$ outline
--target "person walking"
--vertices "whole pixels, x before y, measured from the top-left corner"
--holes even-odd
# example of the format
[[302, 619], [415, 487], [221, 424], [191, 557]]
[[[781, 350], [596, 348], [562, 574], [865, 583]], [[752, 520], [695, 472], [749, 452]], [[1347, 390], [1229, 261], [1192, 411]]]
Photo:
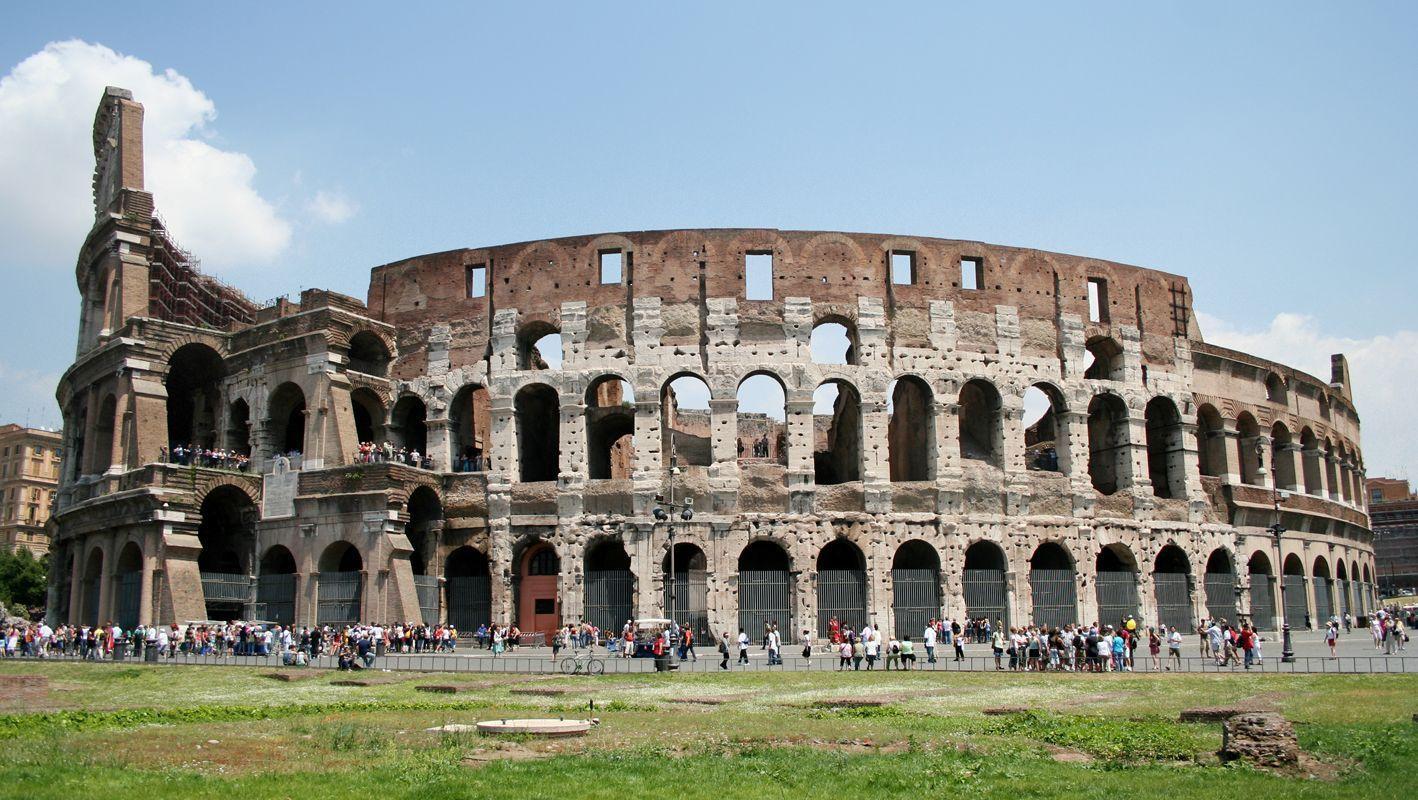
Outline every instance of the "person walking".
[[936, 634], [935, 619], [932, 619], [923, 632], [923, 645], [927, 659], [927, 663], [933, 664], [936, 663], [935, 652]]
[[776, 625], [771, 628], [769, 635], [768, 652], [770, 665], [782, 665], [781, 652], [781, 635]]
[[803, 646], [802, 655], [803, 659], [810, 662], [812, 651], [812, 638], [808, 629], [803, 629], [801, 636], [802, 646]]
[[726, 630], [721, 633], [721, 639], [718, 645], [719, 652], [721, 657], [720, 666], [720, 670], [728, 670], [728, 666], [730, 654], [730, 647], [729, 634]]
[[748, 652], [750, 641], [749, 636], [743, 628], [740, 628], [738, 636], [738, 663], [746, 666], [749, 662]]
[[1337, 649], [1338, 627], [1334, 622], [1328, 622], [1324, 636], [1324, 639], [1329, 649], [1331, 659], [1337, 659]]
[[839, 666], [838, 671], [843, 671], [847, 669], [851, 662], [853, 657], [853, 646], [851, 642], [848, 638], [843, 638], [841, 642], [836, 646], [839, 659]]

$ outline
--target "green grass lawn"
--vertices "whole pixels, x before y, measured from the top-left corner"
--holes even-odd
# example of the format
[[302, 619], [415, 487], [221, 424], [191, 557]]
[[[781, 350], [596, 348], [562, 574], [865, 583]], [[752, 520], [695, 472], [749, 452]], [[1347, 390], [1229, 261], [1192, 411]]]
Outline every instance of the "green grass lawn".
[[[715, 797], [745, 792], [772, 797], [841, 797], [844, 792], [900, 795], [962, 790], [981, 796], [1071, 797], [1100, 788], [1208, 797], [1374, 797], [1406, 784], [1418, 752], [1418, 675], [1046, 675], [982, 673], [631, 675], [585, 678], [503, 675], [361, 674], [376, 685], [344, 688], [330, 683], [349, 676], [320, 672], [290, 684], [246, 668], [0, 663], [1, 796], [46, 797], [442, 797]], [[1184, 707], [1236, 704], [1278, 710], [1296, 723], [1302, 745], [1311, 756], [1308, 771], [1288, 776], [1217, 764], [1220, 724], [1175, 722]], [[598, 716], [603, 722], [586, 737], [551, 741], [507, 740], [426, 731], [430, 727], [502, 716]], [[418, 692], [425, 683], [468, 687], [455, 695]], [[879, 707], [834, 708], [843, 699], [878, 699]], [[1022, 714], [986, 716], [984, 708], [1029, 708]], [[555, 696], [523, 694], [527, 689], [563, 691]]]

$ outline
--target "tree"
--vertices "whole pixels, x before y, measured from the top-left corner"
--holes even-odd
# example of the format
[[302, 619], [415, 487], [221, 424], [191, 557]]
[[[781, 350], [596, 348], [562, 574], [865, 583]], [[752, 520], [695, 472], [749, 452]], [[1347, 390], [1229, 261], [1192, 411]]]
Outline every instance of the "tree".
[[45, 606], [46, 595], [48, 554], [41, 559], [36, 559], [27, 548], [17, 547], [13, 552], [0, 552], [0, 601], [11, 608], [11, 612], [21, 617], [26, 609]]

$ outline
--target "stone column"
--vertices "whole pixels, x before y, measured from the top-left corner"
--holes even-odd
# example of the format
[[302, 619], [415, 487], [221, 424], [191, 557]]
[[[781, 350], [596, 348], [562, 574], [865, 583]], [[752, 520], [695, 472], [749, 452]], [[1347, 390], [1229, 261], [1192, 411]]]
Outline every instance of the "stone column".
[[500, 473], [502, 481], [513, 482], [519, 479], [517, 452], [515, 413], [512, 396], [491, 396], [490, 401], [491, 431], [490, 440], [487, 444], [487, 469], [489, 473], [489, 484], [500, 482], [494, 473]]
[[67, 623], [73, 625], [83, 624], [81, 617], [83, 599], [82, 576], [88, 553], [84, 547], [76, 546], [83, 543], [83, 538], [76, 538], [70, 548], [75, 550], [71, 574], [70, 596]]
[[811, 391], [789, 390], [785, 405], [788, 448], [787, 486], [789, 493], [789, 513], [812, 513], [816, 492], [813, 455], [814, 449], [814, 427], [813, 416], [814, 402]]
[[113, 604], [113, 575], [116, 558], [113, 550], [115, 537], [108, 535], [102, 554], [102, 562], [99, 574], [100, 580], [98, 595], [98, 624], [102, 624], [111, 619]]
[[884, 400], [861, 401], [862, 426], [862, 446], [861, 459], [865, 509], [869, 513], [887, 513], [891, 507], [889, 453], [890, 449], [887, 435], [889, 420]]
[[451, 419], [445, 418], [427, 419], [425, 423], [427, 432], [426, 443], [427, 455], [431, 460], [434, 470], [442, 472], [453, 472], [453, 464], [454, 452], [452, 431], [453, 423]]
[[153, 604], [153, 574], [157, 566], [156, 549], [152, 544], [156, 537], [149, 536], [148, 546], [144, 547], [140, 583], [140, 595], [139, 624], [146, 626], [154, 623], [152, 610]]
[[1220, 436], [1223, 440], [1220, 447], [1222, 457], [1221, 463], [1216, 465], [1222, 482], [1227, 484], [1236, 485], [1242, 482], [1242, 472], [1239, 453], [1241, 442], [1234, 420], [1227, 419], [1222, 422], [1223, 428], [1218, 432], [1211, 432], [1208, 436]]
[[557, 501], [559, 514], [563, 517], [575, 517], [582, 513], [584, 506], [583, 492], [587, 478], [587, 454], [586, 407], [583, 394], [568, 394], [560, 395], [560, 452]]

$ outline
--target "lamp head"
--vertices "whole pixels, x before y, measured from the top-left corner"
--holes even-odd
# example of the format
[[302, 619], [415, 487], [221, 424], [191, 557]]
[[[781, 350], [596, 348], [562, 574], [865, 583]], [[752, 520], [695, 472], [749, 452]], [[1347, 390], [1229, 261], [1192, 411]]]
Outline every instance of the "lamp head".
[[653, 509], [653, 515], [656, 520], [660, 521], [664, 521], [668, 519], [668, 515], [664, 509], [657, 506], [657, 507]]

